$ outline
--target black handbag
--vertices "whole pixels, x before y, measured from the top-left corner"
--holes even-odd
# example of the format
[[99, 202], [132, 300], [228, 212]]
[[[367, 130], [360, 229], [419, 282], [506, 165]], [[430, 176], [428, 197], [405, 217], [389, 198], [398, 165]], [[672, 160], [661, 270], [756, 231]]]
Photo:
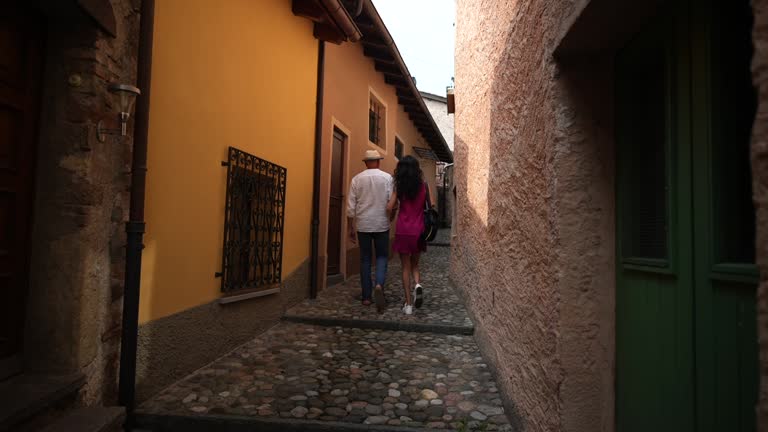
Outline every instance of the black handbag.
[[437, 211], [432, 206], [429, 187], [425, 182], [426, 194], [424, 217], [424, 231], [422, 232], [421, 239], [428, 242], [433, 241], [438, 233], [438, 220], [439, 216]]

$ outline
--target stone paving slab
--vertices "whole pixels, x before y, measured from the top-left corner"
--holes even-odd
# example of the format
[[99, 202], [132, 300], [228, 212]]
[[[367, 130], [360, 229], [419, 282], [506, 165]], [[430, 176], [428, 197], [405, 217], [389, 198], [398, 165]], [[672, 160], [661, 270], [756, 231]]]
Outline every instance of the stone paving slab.
[[141, 406], [139, 411], [143, 418], [160, 415], [190, 418], [212, 416], [234, 416], [240, 419], [264, 420], [287, 419], [298, 421], [341, 423], [385, 430], [389, 426], [439, 430], [469, 427], [492, 431], [511, 431], [498, 391], [490, 371], [471, 336], [367, 330], [357, 328], [325, 327], [283, 322], [250, 342], [170, 387]]
[[[404, 315], [401, 309], [404, 302], [399, 257], [390, 261], [385, 292], [388, 304], [383, 314], [379, 314], [374, 306], [363, 306], [359, 300], [361, 293], [359, 276], [352, 277], [344, 283], [328, 287], [314, 300], [306, 300], [287, 311], [285, 316], [287, 320], [325, 325], [362, 326], [368, 328], [371, 322], [398, 323], [400, 327], [384, 324], [379, 327], [390, 330], [399, 329], [419, 331], [433, 331], [443, 333], [471, 334], [474, 327], [460, 298], [449, 280], [447, 269], [451, 250], [444, 247], [429, 247], [427, 253], [423, 255], [420, 267], [422, 284], [424, 288], [424, 305], [410, 316]], [[430, 326], [436, 327], [430, 330]]]
[[433, 241], [429, 243], [429, 245], [441, 247], [450, 247], [451, 235], [451, 230], [450, 226], [445, 228], [441, 228]]

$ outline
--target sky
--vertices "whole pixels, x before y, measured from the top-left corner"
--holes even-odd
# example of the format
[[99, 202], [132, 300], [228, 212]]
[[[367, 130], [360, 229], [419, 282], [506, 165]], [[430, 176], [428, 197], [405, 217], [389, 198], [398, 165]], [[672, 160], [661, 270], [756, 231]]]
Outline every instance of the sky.
[[451, 79], [454, 75], [454, 53], [455, 35], [454, 31], [455, 13], [455, 0], [372, 0], [375, 6], [393, 38], [410, 72], [416, 78], [418, 90], [444, 96], [446, 87], [451, 84]]

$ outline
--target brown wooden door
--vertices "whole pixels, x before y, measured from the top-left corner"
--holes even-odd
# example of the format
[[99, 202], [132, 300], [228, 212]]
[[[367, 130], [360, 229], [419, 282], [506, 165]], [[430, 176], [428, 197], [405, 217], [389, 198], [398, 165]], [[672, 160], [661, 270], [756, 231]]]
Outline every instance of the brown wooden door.
[[327, 254], [328, 258], [327, 273], [330, 275], [335, 275], [340, 273], [340, 267], [342, 236], [343, 201], [344, 197], [344, 145], [347, 138], [340, 130], [334, 129], [332, 152], [330, 199], [328, 226], [328, 231]]
[[26, 296], [28, 287], [28, 270], [35, 147], [42, 62], [42, 18], [27, 10], [4, 7], [0, 12], [0, 361], [6, 364], [21, 351]]

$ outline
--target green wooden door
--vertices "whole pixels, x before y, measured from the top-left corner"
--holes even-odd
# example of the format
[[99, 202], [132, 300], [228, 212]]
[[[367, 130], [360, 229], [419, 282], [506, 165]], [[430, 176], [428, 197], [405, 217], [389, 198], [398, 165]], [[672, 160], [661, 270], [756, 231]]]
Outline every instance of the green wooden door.
[[684, 40], [675, 30], [682, 32], [688, 25], [672, 10], [662, 12], [619, 53], [616, 64], [617, 88], [616, 98], [618, 155], [617, 183], [617, 391], [616, 396], [617, 430], [621, 432], [638, 431], [693, 431], [695, 418], [694, 388], [694, 327], [693, 302], [691, 209], [689, 204], [691, 183], [689, 115], [683, 102], [689, 98], [689, 67], [683, 59], [687, 50]]
[[750, 168], [750, 144], [751, 128], [755, 117], [757, 96], [751, 82], [750, 64], [752, 55], [751, 31], [752, 23], [750, 0], [731, 0], [727, 2], [710, 0], [698, 3], [692, 10], [691, 58], [692, 64], [692, 87], [697, 90], [692, 93], [693, 155], [693, 211], [695, 279], [697, 419], [698, 431], [756, 431], [755, 408], [758, 392], [758, 358], [755, 296], [758, 279], [755, 263], [755, 212], [752, 203], [752, 188]]
[[757, 342], [754, 298], [757, 278], [754, 263], [754, 210], [752, 206], [749, 167], [749, 133], [755, 110], [755, 95], [749, 75], [751, 18], [748, 0], [739, 0], [714, 7], [701, 0], [692, 8], [685, 1], [673, 2], [619, 52], [616, 64], [617, 152], [617, 356], [616, 409], [618, 431], [755, 431], [754, 406], [757, 396]]

